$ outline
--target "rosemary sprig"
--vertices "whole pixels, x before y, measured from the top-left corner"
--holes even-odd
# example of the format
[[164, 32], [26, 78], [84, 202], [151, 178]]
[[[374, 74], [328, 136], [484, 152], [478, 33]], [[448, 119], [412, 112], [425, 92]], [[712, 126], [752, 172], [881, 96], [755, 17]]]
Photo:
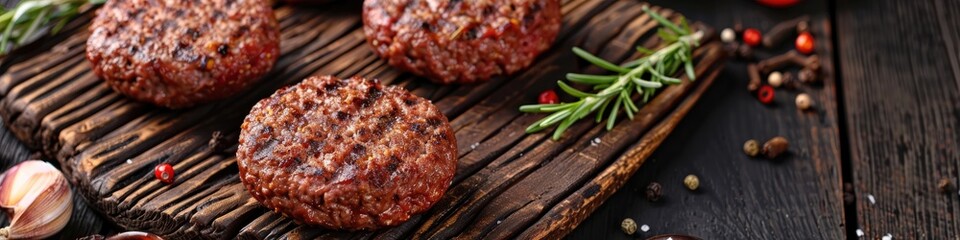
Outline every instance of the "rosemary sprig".
[[[82, 12], [85, 6], [89, 6], [101, 4], [107, 0], [23, 0], [15, 7], [11, 9], [4, 9], [0, 8], [0, 56], [12, 49], [13, 46], [21, 45], [42, 35], [43, 30], [48, 30], [52, 33], [57, 33], [75, 16]], [[55, 23], [52, 27], [49, 25]]]
[[546, 117], [532, 124], [526, 129], [527, 133], [537, 132], [558, 124], [552, 138], [555, 140], [560, 138], [565, 130], [577, 121], [597, 111], [595, 121], [600, 123], [606, 115], [606, 130], [612, 129], [621, 108], [625, 112], [628, 118], [633, 119], [635, 113], [639, 111], [639, 107], [632, 98], [635, 93], [641, 95], [642, 103], [646, 103], [656, 90], [667, 84], [679, 84], [681, 80], [672, 76], [681, 68], [685, 69], [686, 74], [691, 81], [695, 79], [692, 54], [693, 49], [699, 46], [699, 41], [703, 36], [703, 32], [693, 32], [683, 18], [680, 25], [675, 24], [644, 6], [643, 10], [663, 26], [657, 32], [667, 46], [657, 50], [651, 50], [638, 46], [637, 50], [645, 55], [641, 58], [619, 65], [614, 64], [595, 56], [580, 48], [574, 47], [573, 51], [576, 55], [601, 68], [614, 72], [610, 75], [597, 75], [569, 73], [565, 77], [572, 82], [592, 86], [593, 93], [579, 90], [561, 80], [556, 82], [560, 89], [572, 96], [579, 98], [577, 102], [549, 104], [523, 105], [519, 111], [531, 113], [552, 113]]

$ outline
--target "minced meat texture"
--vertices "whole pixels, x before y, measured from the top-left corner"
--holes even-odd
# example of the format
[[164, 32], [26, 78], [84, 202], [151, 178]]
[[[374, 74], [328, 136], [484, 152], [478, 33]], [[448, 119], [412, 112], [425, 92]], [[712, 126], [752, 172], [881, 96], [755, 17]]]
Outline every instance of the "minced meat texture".
[[487, 80], [493, 76], [511, 74], [529, 66], [536, 57], [551, 46], [559, 31], [562, 19], [559, 0], [478, 0], [472, 1], [450, 0], [431, 1], [419, 0], [365, 0], [363, 11], [364, 29], [368, 40], [376, 53], [387, 60], [392, 65], [441, 83], [470, 83]]
[[90, 28], [92, 33], [87, 42], [87, 58], [92, 63], [95, 74], [103, 79], [115, 90], [134, 99], [169, 108], [183, 108], [206, 102], [222, 99], [237, 93], [255, 82], [272, 68], [279, 54], [279, 29], [269, 1], [253, 0], [110, 0], [100, 9]]
[[425, 211], [440, 199], [450, 184], [456, 168], [457, 153], [455, 136], [446, 118], [429, 101], [414, 95], [399, 87], [383, 87], [378, 82], [357, 77], [343, 80], [329, 76], [309, 78], [294, 86], [281, 89], [270, 97], [262, 100], [254, 106], [242, 125], [237, 156], [241, 179], [250, 193], [265, 206], [303, 223], [334, 229], [353, 230], [368, 230], [397, 225], [414, 215]]

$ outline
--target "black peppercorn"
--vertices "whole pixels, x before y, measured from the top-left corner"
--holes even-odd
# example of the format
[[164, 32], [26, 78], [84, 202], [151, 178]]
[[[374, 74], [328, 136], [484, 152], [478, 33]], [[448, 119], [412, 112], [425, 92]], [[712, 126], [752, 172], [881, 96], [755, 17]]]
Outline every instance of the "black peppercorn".
[[651, 182], [647, 187], [645, 193], [646, 198], [651, 202], [655, 202], [659, 200], [662, 196], [662, 185], [657, 182]]
[[225, 44], [220, 44], [217, 50], [217, 52], [224, 56], [226, 56], [229, 52], [229, 46]]

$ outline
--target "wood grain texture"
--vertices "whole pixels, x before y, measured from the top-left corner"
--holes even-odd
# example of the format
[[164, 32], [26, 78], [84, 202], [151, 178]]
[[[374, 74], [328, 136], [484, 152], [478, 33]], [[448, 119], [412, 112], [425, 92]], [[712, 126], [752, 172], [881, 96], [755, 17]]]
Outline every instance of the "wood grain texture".
[[[798, 111], [793, 102], [798, 91], [776, 90], [775, 106], [764, 106], [745, 90], [748, 81], [745, 63], [729, 62], [712, 88], [708, 89], [688, 115], [625, 185], [568, 236], [573, 239], [641, 239], [660, 234], [682, 233], [709, 239], [751, 239], [760, 236], [765, 239], [842, 239], [846, 237], [841, 186], [840, 138], [837, 107], [836, 80], [833, 76], [831, 31], [826, 1], [802, 1], [799, 5], [786, 9], [770, 9], [748, 1], [654, 1], [654, 3], [676, 9], [694, 20], [713, 23], [719, 29], [741, 22], [747, 27], [769, 29], [778, 22], [809, 13], [813, 21], [813, 32], [817, 39], [817, 52], [823, 59], [825, 81], [823, 85], [800, 89], [817, 100], [819, 111], [806, 113]], [[777, 135], [783, 135], [791, 141], [791, 155], [777, 161], [749, 158], [742, 151], [743, 142], [751, 138], [763, 141]], [[620, 231], [620, 223], [625, 218], [632, 218], [640, 225], [648, 225], [649, 231], [629, 236]], [[645, 188], [653, 180], [663, 185], [663, 199], [652, 204], [644, 196]], [[696, 174], [700, 180], [700, 189], [695, 192], [688, 191], [681, 182], [687, 174]], [[757, 50], [757, 55], [765, 58], [792, 48], [789, 42], [771, 50]]]
[[[123, 228], [145, 230], [174, 238], [386, 238], [509, 238], [533, 226], [563, 226], [564, 232], [549, 228], [557, 237], [566, 233], [579, 220], [551, 218], [547, 211], [571, 211], [586, 216], [594, 207], [572, 208], [556, 205], [593, 179], [640, 139], [654, 147], [671, 128], [657, 129], [659, 134], [644, 136], [655, 124], [680, 121], [702, 90], [710, 85], [722, 60], [718, 44], [706, 44], [693, 53], [698, 62], [694, 71], [707, 78], [667, 88], [643, 108], [635, 121], [621, 121], [617, 127], [625, 130], [608, 132], [588, 120], [572, 126], [559, 141], [548, 140], [549, 133], [523, 134], [523, 128], [544, 116], [519, 113], [518, 106], [534, 101], [539, 91], [556, 86], [554, 82], [566, 72], [599, 72], [568, 50], [576, 45], [620, 63], [635, 55], [634, 46], [640, 44], [653, 48], [659, 44], [654, 35], [656, 23], [641, 11], [639, 2], [623, 1], [568, 0], [564, 6], [564, 27], [554, 48], [543, 54], [535, 66], [513, 76], [496, 78], [486, 84], [465, 86], [439, 86], [393, 69], [377, 58], [364, 42], [356, 3], [345, 3], [319, 10], [280, 7], [276, 12], [282, 31], [281, 58], [264, 83], [235, 98], [181, 111], [159, 109], [118, 96], [92, 75], [81, 55], [86, 32], [80, 29], [52, 48], [13, 65], [0, 79], [0, 112], [17, 137], [27, 145], [57, 159], [65, 172], [94, 207]], [[452, 122], [459, 144], [459, 169], [451, 190], [430, 212], [416, 217], [398, 227], [374, 232], [345, 233], [301, 226], [260, 206], [240, 185], [234, 156], [238, 127], [251, 105], [280, 87], [316, 74], [330, 74], [343, 77], [357, 75], [381, 79], [384, 83], [402, 86], [416, 94], [431, 99]], [[152, 177], [152, 167], [161, 162], [171, 163], [177, 171], [177, 181], [171, 185], [162, 184]], [[670, 9], [652, 8], [673, 21], [679, 21], [680, 15]], [[627, 175], [619, 174], [606, 181], [622, 181]], [[218, 132], [227, 137], [219, 140], [211, 137]], [[695, 27], [713, 33], [699, 23]], [[594, 139], [602, 139], [604, 144], [593, 144]], [[609, 184], [602, 191], [616, 190]]]
[[956, 188], [945, 195], [936, 191], [939, 179], [948, 178], [956, 187], [960, 160], [960, 57], [960, 2], [947, 0], [926, 1], [837, 1], [837, 23], [843, 84], [850, 150], [859, 226], [868, 238], [879, 238], [889, 233], [896, 239], [952, 239], [960, 236], [960, 200]]

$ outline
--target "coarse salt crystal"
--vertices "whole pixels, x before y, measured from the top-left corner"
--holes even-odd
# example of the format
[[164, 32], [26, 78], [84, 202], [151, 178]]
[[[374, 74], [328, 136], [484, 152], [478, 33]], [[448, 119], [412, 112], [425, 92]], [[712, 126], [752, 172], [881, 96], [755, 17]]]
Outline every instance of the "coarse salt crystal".
[[644, 232], [645, 232], [649, 231], [650, 227], [647, 225], [645, 224], [641, 226], [640, 230]]
[[128, 164], [132, 164], [132, 159], [127, 159], [126, 162]]
[[888, 233], [882, 237], [882, 240], [892, 240], [893, 238], [892, 234]]
[[857, 228], [856, 233], [858, 237], [862, 237], [864, 236], [864, 232], [860, 229], [858, 229]]
[[871, 194], [867, 194], [867, 197], [868, 199], [871, 204], [875, 204], [876, 202], [875, 197]]
[[497, 220], [496, 224], [501, 224], [502, 222], [502, 220]]
[[595, 137], [592, 141], [592, 145], [596, 146], [597, 145], [601, 143], [601, 140], [598, 136], [596, 139]]
[[475, 149], [481, 144], [478, 142], [476, 143], [475, 143], [471, 145], [470, 144], [471, 149]]

